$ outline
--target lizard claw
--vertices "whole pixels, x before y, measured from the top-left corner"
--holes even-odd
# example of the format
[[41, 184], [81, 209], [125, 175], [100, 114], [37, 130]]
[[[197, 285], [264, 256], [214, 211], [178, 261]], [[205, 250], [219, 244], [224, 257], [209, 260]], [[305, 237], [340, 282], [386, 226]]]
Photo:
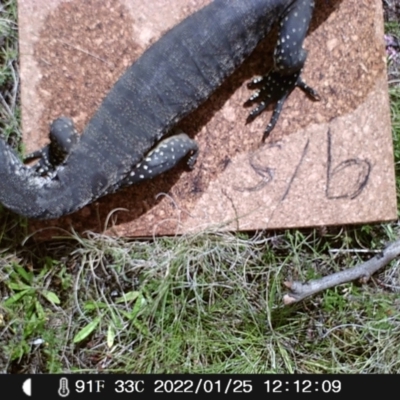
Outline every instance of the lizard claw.
[[286, 75], [284, 75], [277, 71], [270, 71], [266, 76], [253, 79], [247, 86], [251, 89], [257, 89], [254, 93], [244, 104], [244, 106], [249, 106], [255, 103], [259, 103], [250, 113], [246, 121], [247, 124], [252, 121], [266, 109], [271, 104], [275, 104], [271, 118], [264, 132], [262, 141], [265, 141], [275, 126], [278, 120], [284, 104], [287, 98], [294, 89], [297, 86], [315, 101], [319, 101], [320, 97], [316, 91], [305, 83], [301, 78], [301, 74], [302, 70]]

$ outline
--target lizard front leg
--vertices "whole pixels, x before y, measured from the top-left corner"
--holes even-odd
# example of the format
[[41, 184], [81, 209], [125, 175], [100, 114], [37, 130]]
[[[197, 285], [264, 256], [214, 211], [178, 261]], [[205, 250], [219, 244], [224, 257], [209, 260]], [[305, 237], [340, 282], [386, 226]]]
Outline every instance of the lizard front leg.
[[245, 104], [247, 106], [257, 102], [258, 104], [250, 113], [246, 122], [252, 121], [266, 109], [271, 104], [275, 103], [275, 105], [271, 119], [266, 128], [263, 135], [263, 142], [267, 138], [277, 123], [280, 113], [287, 98], [296, 86], [298, 87], [315, 100], [320, 100], [319, 94], [302, 80], [301, 75], [307, 55], [307, 52], [302, 47], [312, 15], [314, 4], [314, 0], [299, 0], [292, 3], [285, 11], [279, 22], [280, 26], [278, 41], [274, 53], [274, 67], [266, 76], [253, 79], [248, 85], [249, 89], [258, 88]]

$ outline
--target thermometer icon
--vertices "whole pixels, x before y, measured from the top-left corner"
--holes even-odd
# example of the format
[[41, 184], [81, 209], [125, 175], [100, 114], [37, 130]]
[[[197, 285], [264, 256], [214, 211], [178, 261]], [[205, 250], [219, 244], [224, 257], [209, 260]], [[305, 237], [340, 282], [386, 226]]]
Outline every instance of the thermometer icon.
[[70, 391], [68, 387], [68, 382], [67, 378], [63, 377], [61, 378], [60, 379], [60, 387], [59, 385], [58, 393], [60, 397], [67, 397], [70, 393]]

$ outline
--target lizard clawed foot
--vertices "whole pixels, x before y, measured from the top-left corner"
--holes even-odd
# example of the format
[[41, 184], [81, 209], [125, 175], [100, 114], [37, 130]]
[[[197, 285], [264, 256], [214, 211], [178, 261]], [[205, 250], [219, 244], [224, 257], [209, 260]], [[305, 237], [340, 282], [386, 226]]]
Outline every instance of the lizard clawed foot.
[[245, 107], [258, 103], [256, 107], [251, 111], [246, 121], [247, 124], [252, 121], [266, 109], [271, 104], [275, 104], [271, 118], [263, 134], [262, 142], [266, 140], [270, 133], [274, 128], [278, 120], [284, 104], [287, 98], [296, 86], [306, 93], [311, 98], [316, 101], [320, 101], [320, 97], [316, 91], [305, 83], [301, 78], [301, 70], [288, 75], [284, 75], [277, 71], [272, 71], [263, 77], [258, 77], [254, 79], [247, 85], [249, 89], [256, 89], [255, 93], [244, 103]]

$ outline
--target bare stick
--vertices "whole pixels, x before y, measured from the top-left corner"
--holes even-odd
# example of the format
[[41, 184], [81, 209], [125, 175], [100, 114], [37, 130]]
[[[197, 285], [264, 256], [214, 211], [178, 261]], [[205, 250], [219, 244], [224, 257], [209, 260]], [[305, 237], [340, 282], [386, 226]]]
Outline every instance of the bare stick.
[[349, 269], [335, 273], [317, 280], [312, 280], [306, 283], [302, 283], [298, 281], [288, 282], [284, 282], [285, 286], [290, 289], [290, 293], [286, 294], [283, 298], [284, 305], [286, 305], [301, 301], [305, 298], [323, 290], [348, 282], [361, 279], [363, 283], [367, 282], [374, 273], [385, 266], [396, 257], [400, 255], [400, 240], [397, 240], [389, 245], [381, 252], [369, 260], [361, 264]]

